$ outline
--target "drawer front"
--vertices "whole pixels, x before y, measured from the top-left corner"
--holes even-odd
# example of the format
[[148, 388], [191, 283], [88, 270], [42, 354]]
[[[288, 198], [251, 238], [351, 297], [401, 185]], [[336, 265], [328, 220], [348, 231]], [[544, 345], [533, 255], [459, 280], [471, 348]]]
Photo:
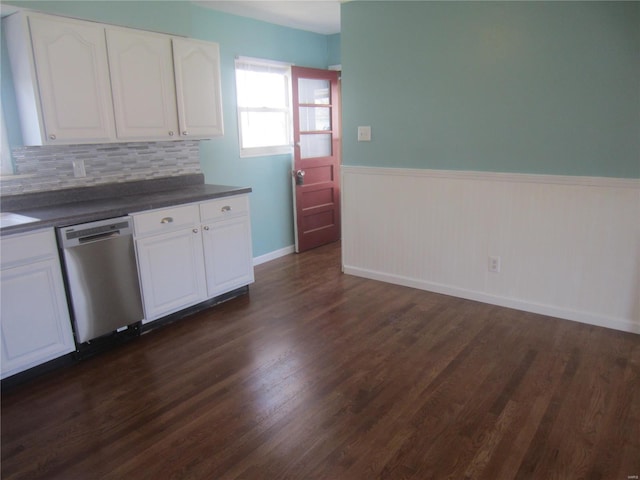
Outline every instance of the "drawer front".
[[53, 229], [47, 229], [21, 234], [9, 235], [1, 237], [1, 261], [2, 267], [12, 266], [51, 257], [57, 257], [57, 246]]
[[198, 226], [200, 222], [198, 206], [196, 203], [182, 206], [162, 209], [133, 214], [135, 233], [136, 237], [140, 237], [176, 231], [186, 227]]
[[200, 210], [202, 222], [214, 221], [221, 220], [225, 218], [229, 218], [248, 213], [249, 209], [249, 201], [247, 195], [236, 195], [201, 203], [200, 206]]

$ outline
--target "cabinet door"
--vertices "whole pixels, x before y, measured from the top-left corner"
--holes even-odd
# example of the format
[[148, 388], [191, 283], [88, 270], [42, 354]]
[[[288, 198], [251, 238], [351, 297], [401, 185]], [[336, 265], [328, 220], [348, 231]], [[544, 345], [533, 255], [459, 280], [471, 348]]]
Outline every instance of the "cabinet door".
[[202, 237], [198, 228], [189, 228], [170, 233], [137, 239], [136, 243], [145, 314], [144, 323], [195, 304], [206, 299], [206, 285], [202, 244]]
[[3, 269], [1, 276], [1, 341], [2, 378], [38, 365], [73, 351], [75, 347], [60, 271], [58, 260], [55, 258], [15, 267]]
[[174, 77], [170, 37], [140, 31], [112, 29], [106, 28], [109, 63], [111, 75], [117, 137], [121, 139], [177, 139], [178, 128]]
[[181, 136], [209, 137], [223, 135], [223, 127], [220, 76], [219, 48], [217, 44], [175, 38], [173, 42], [173, 53], [180, 131]]
[[207, 224], [203, 228], [203, 235], [207, 282], [207, 291], [209, 298], [251, 283], [254, 281], [251, 240], [250, 223], [248, 215], [243, 215], [231, 219]]
[[44, 142], [48, 144], [66, 144], [73, 143], [104, 142], [112, 140], [115, 134], [106, 46], [103, 28], [94, 24], [62, 18], [41, 16], [33, 14], [29, 17], [34, 59], [38, 80], [45, 135]]

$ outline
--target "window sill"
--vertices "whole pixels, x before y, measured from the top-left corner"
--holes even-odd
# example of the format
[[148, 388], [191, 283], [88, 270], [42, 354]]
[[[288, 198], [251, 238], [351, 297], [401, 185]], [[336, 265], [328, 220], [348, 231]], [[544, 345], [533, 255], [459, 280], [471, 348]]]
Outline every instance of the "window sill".
[[248, 158], [263, 157], [283, 155], [293, 155], [293, 146], [283, 146], [281, 147], [261, 147], [249, 149], [240, 149], [240, 158]]

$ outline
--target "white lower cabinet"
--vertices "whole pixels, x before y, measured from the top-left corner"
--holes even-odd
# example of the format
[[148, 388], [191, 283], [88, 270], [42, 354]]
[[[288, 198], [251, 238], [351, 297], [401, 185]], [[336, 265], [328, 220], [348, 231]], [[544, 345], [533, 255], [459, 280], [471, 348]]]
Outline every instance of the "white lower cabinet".
[[53, 228], [26, 234], [20, 234], [2, 237], [2, 266], [0, 279], [1, 363], [1, 374], [4, 378], [72, 352], [75, 348]]
[[197, 204], [176, 207], [133, 214], [136, 250], [145, 316], [143, 323], [148, 322], [177, 311], [204, 300], [206, 296], [206, 285], [202, 244], [199, 221], [199, 214]]
[[204, 300], [206, 296], [206, 289], [203, 254], [202, 249], [202, 238], [198, 230], [194, 229], [185, 229], [170, 233], [137, 240], [138, 258], [145, 313], [145, 322], [182, 309]]
[[[248, 207], [248, 197], [232, 198], [228, 200], [217, 200], [201, 205], [201, 214], [203, 221], [203, 241], [207, 280], [207, 295], [213, 297], [254, 282], [250, 221]], [[212, 219], [207, 217], [207, 213], [212, 211], [216, 213], [220, 212], [221, 216]], [[233, 210], [231, 205], [238, 204], [243, 208]]]
[[252, 255], [250, 221], [247, 195], [229, 197], [226, 201], [216, 200], [132, 214], [134, 221], [139, 272], [145, 313], [144, 324], [219, 295], [254, 282]]

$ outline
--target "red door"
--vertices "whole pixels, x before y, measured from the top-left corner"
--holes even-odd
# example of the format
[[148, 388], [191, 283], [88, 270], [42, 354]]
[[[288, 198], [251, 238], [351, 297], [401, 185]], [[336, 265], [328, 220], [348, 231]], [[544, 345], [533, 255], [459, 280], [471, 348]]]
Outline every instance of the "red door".
[[292, 78], [294, 149], [294, 165], [293, 172], [296, 248], [296, 252], [302, 252], [340, 239], [340, 188], [339, 184], [340, 152], [340, 102], [338, 72], [293, 66], [292, 71]]

